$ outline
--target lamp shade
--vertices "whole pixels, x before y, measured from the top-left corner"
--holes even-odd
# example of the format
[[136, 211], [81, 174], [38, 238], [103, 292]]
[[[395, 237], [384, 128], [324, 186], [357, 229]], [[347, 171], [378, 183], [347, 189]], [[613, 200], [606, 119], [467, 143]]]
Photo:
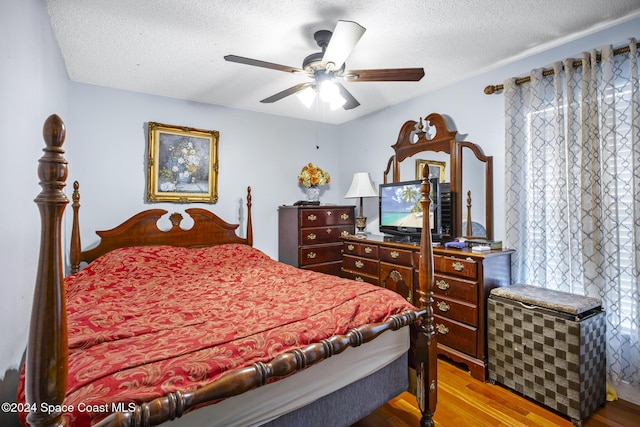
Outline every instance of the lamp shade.
[[371, 182], [370, 177], [368, 172], [360, 172], [354, 174], [352, 183], [348, 191], [344, 197], [347, 198], [372, 197], [378, 196], [377, 192], [374, 188]]
[[297, 93], [298, 98], [307, 108], [311, 108], [316, 96], [316, 92], [314, 88], [310, 86]]

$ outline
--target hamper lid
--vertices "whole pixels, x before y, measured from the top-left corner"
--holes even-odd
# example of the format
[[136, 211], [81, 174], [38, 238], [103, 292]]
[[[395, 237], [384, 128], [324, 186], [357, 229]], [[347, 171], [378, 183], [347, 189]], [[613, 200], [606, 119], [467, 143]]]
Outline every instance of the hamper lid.
[[491, 294], [496, 296], [521, 302], [525, 304], [538, 306], [570, 314], [576, 315], [601, 306], [601, 302], [599, 299], [585, 296], [528, 285], [513, 285], [491, 289]]

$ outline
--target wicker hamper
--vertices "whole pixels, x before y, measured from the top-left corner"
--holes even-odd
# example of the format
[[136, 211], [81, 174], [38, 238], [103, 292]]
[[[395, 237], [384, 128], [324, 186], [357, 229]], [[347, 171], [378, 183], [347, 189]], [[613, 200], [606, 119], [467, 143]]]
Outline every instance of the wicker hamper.
[[489, 381], [501, 384], [513, 390], [567, 416], [578, 426], [596, 409], [606, 402], [606, 333], [605, 314], [598, 299], [580, 296], [527, 285], [515, 285], [492, 289], [488, 302], [488, 365]]

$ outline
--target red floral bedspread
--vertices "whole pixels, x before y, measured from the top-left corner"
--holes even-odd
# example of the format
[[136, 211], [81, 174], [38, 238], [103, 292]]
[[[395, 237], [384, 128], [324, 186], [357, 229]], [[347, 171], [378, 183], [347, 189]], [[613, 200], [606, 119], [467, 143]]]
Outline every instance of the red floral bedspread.
[[[280, 353], [307, 345], [364, 324], [383, 321], [390, 315], [415, 308], [398, 295], [384, 288], [299, 269], [274, 261], [255, 248], [237, 243], [213, 247], [192, 249], [165, 246], [125, 248], [108, 253], [78, 273], [65, 279], [66, 288], [69, 338], [69, 378], [65, 405], [72, 405], [76, 411], [64, 415], [71, 425], [89, 425], [92, 417], [102, 418], [104, 413], [87, 411], [87, 406], [116, 402], [143, 402], [177, 390], [192, 390], [217, 378], [226, 371], [270, 360]], [[18, 397], [24, 402], [24, 391], [21, 383]]]

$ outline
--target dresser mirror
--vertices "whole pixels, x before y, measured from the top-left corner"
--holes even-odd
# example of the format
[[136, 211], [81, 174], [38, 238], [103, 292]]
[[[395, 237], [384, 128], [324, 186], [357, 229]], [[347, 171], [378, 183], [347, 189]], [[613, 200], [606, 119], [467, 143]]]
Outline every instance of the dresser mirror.
[[493, 235], [492, 190], [492, 157], [484, 155], [479, 146], [470, 142], [459, 142], [458, 146], [461, 153], [459, 159], [458, 169], [462, 175], [460, 179], [461, 211], [461, 223], [460, 234], [465, 237], [492, 239]]
[[389, 159], [384, 175], [384, 183], [421, 179], [419, 168], [425, 164], [430, 166], [429, 178], [438, 176], [439, 170], [444, 169], [444, 188], [448, 188], [451, 194], [450, 228], [443, 231], [442, 239], [448, 240], [458, 237], [488, 239], [493, 239], [493, 215], [492, 156], [485, 156], [481, 148], [472, 142], [455, 140], [456, 132], [448, 129], [444, 117], [434, 112], [423, 120], [406, 122], [400, 130], [397, 142], [392, 147], [396, 153]]

